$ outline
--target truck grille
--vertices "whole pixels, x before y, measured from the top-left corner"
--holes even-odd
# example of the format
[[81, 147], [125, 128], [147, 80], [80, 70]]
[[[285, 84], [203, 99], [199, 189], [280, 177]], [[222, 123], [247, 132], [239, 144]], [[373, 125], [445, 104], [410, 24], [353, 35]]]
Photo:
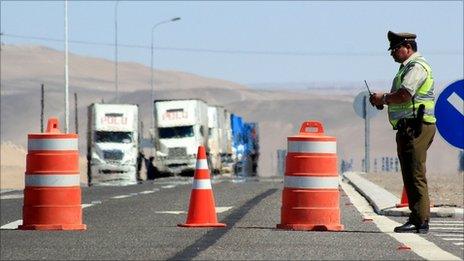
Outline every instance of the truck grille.
[[104, 159], [109, 160], [122, 160], [123, 156], [123, 152], [119, 150], [104, 150], [103, 153]]
[[174, 157], [185, 156], [187, 155], [186, 150], [186, 148], [184, 147], [176, 147], [174, 148], [169, 148], [169, 149], [168, 153], [169, 157]]

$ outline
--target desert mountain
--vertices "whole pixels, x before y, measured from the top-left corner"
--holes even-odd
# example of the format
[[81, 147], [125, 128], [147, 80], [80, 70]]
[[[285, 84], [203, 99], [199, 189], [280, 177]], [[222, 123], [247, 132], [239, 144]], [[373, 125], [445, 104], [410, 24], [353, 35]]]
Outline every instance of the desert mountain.
[[[308, 120], [317, 120], [323, 122], [326, 134], [337, 138], [339, 160], [354, 160], [356, 169], [361, 170], [360, 163], [364, 153], [364, 121], [354, 113], [352, 102], [356, 93], [363, 89], [346, 92], [336, 92], [341, 86], [325, 87], [325, 91], [318, 87], [316, 91], [310, 90], [271, 90], [253, 89], [232, 82], [200, 76], [184, 72], [155, 70], [155, 99], [200, 98], [213, 105], [222, 105], [234, 113], [243, 116], [245, 121], [259, 122], [260, 150], [259, 174], [263, 176], [277, 175], [276, 149], [286, 149], [286, 138], [297, 133], [302, 122]], [[64, 121], [64, 56], [62, 52], [39, 46], [21, 46], [6, 45], [1, 48], [1, 141], [8, 142], [9, 146], [2, 145], [2, 177], [6, 170], [4, 166], [18, 165], [18, 150], [7, 156], [11, 144], [25, 148], [27, 144], [27, 133], [40, 132], [40, 85], [45, 84], [45, 117], [58, 116], [63, 127]], [[110, 103], [115, 101], [114, 72], [114, 61], [71, 54], [69, 58], [69, 88], [70, 114], [69, 123], [70, 131], [75, 132], [74, 93], [78, 96], [78, 127], [80, 154], [85, 157], [86, 150], [87, 106], [94, 102], [104, 101]], [[119, 66], [120, 103], [138, 104], [146, 136], [150, 120], [151, 104], [150, 77], [150, 68], [140, 64], [121, 62]], [[371, 120], [371, 163], [373, 168], [374, 158], [387, 157], [396, 157], [394, 137], [394, 132], [388, 124], [385, 109]], [[457, 172], [458, 151], [450, 147], [437, 132], [434, 143], [429, 152], [428, 170], [432, 173], [448, 174]]]

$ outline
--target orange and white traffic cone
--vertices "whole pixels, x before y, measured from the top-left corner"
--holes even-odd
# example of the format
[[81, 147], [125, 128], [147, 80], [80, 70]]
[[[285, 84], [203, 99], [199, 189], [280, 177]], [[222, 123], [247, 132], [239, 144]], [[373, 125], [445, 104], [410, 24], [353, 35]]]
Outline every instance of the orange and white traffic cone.
[[402, 195], [401, 200], [399, 204], [396, 204], [396, 206], [397, 208], [402, 207], [407, 207], [409, 205], [408, 200], [408, 199], [405, 187], [403, 187]]
[[225, 227], [227, 224], [218, 223], [217, 218], [213, 193], [211, 185], [210, 175], [207, 162], [206, 154], [204, 146], [199, 146], [198, 149], [196, 167], [190, 200], [189, 210], [186, 223], [184, 224], [178, 224], [178, 226], [185, 227]]

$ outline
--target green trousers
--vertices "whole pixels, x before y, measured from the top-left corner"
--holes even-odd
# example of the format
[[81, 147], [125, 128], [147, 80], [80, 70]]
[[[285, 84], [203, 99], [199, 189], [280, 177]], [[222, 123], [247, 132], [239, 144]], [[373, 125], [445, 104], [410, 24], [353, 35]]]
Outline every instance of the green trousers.
[[435, 124], [423, 124], [422, 129], [422, 133], [416, 138], [406, 132], [399, 130], [396, 135], [397, 152], [401, 167], [403, 182], [408, 198], [409, 208], [411, 212], [409, 220], [414, 223], [421, 224], [430, 219], [430, 203], [426, 175], [426, 163], [427, 151], [433, 140], [436, 130]]

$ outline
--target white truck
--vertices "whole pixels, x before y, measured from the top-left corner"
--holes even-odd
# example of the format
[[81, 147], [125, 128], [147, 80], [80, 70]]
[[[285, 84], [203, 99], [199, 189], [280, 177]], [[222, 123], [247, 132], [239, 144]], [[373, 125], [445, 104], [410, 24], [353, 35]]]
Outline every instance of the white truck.
[[156, 152], [155, 155], [155, 166], [159, 172], [174, 175], [192, 175], [195, 169], [198, 146], [202, 145], [206, 147], [208, 138], [208, 106], [204, 101], [197, 99], [188, 99], [184, 100], [155, 100], [155, 110], [154, 114], [155, 118], [154, 144]]
[[210, 161], [210, 167], [213, 173], [217, 174], [221, 172], [222, 168], [222, 160], [221, 155], [225, 152], [224, 148], [225, 142], [223, 132], [225, 121], [225, 109], [220, 106], [208, 106], [208, 143], [207, 149]]
[[94, 185], [128, 185], [137, 183], [137, 158], [139, 154], [138, 123], [138, 105], [124, 104], [110, 104], [94, 103], [88, 106], [87, 156], [87, 166], [88, 182], [89, 186]]

